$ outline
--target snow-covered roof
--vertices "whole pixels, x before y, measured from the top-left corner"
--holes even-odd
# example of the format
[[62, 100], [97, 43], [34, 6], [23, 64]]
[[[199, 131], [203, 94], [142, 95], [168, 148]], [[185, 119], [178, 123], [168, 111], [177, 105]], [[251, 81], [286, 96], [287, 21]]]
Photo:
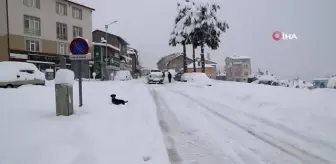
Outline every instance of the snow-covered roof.
[[242, 56], [232, 55], [234, 56], [230, 56], [227, 58], [236, 59], [251, 59], [251, 57], [247, 56]]
[[312, 80], [316, 81], [320, 81], [321, 79], [321, 81], [328, 80], [330, 79], [328, 78], [316, 78]]
[[[113, 49], [117, 51], [121, 51], [120, 50], [119, 48], [114, 46], [110, 44], [107, 44], [107, 46]], [[106, 46], [106, 44], [104, 43], [98, 43], [92, 42], [93, 45], [104, 46]]]
[[[208, 68], [215, 67], [213, 66], [217, 64], [210, 65], [212, 64], [205, 64], [205, 68]], [[187, 68], [193, 68], [193, 63], [192, 63], [188, 65], [187, 64]], [[196, 62], [195, 64], [196, 68], [201, 68], [201, 64], [200, 67]]]
[[181, 53], [175, 53], [168, 55], [161, 58], [158, 62], [159, 64], [159, 62], [163, 61], [165, 66], [167, 66], [170, 61], [182, 55]]

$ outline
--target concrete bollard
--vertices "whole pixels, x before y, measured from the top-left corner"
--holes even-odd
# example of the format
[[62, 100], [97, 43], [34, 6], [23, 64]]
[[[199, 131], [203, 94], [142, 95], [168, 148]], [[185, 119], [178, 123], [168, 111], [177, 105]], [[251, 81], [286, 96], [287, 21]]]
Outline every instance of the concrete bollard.
[[74, 76], [74, 72], [70, 70], [66, 69], [60, 69], [56, 72], [55, 81], [55, 87], [56, 107], [56, 116], [60, 116], [61, 115], [65, 116], [69, 116], [73, 114], [74, 113], [73, 100], [73, 90]]

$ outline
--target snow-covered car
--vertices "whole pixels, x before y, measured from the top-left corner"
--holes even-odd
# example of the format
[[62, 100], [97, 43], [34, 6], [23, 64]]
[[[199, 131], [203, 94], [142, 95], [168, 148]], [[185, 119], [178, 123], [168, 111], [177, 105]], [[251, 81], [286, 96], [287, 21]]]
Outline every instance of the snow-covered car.
[[0, 73], [0, 87], [10, 88], [17, 87], [24, 85], [45, 85], [45, 74], [40, 71], [34, 64], [23, 62], [3, 61], [4, 62], [0, 62], [0, 70], [2, 70]]
[[131, 80], [133, 79], [131, 74], [130, 71], [126, 70], [119, 70], [121, 71], [117, 71], [115, 75], [114, 80], [118, 80], [123, 81]]
[[181, 78], [181, 81], [186, 82], [187, 82], [203, 85], [212, 86], [212, 80], [204, 73], [197, 72], [193, 72], [191, 73], [184, 73]]
[[149, 76], [148, 74], [147, 76], [147, 83], [150, 84], [163, 84], [164, 79], [163, 77], [163, 73], [159, 70], [154, 69], [150, 70]]

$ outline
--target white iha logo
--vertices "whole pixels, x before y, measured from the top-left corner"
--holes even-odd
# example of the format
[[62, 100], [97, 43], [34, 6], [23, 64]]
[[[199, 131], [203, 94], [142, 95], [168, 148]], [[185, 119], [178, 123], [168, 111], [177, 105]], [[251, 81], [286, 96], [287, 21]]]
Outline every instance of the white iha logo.
[[277, 31], [275, 31], [274, 33], [273, 31], [272, 37], [275, 41], [286, 40], [295, 40], [293, 39], [297, 40], [298, 38], [296, 34], [294, 33], [289, 33]]

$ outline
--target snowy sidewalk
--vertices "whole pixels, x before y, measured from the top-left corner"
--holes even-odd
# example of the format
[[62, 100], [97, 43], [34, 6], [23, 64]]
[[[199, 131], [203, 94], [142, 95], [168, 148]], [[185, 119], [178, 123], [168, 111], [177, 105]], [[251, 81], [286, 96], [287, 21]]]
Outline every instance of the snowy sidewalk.
[[[67, 117], [55, 117], [54, 90], [53, 85], [44, 87], [38, 86], [24, 86], [17, 89], [0, 89], [0, 100], [2, 106], [0, 110], [0, 118], [1, 122], [0, 127], [0, 164], [7, 164], [109, 164], [113, 163], [138, 164], [144, 163], [149, 164], [168, 164], [169, 161], [156, 115], [156, 107], [146, 86], [140, 82], [135, 80], [126, 82], [101, 82], [91, 81], [83, 83], [84, 105], [82, 108], [78, 108], [78, 103], [77, 88], [75, 85], [75, 115]], [[117, 94], [117, 97], [129, 100], [128, 104], [124, 106], [115, 106], [111, 104], [109, 95], [113, 93]]]

